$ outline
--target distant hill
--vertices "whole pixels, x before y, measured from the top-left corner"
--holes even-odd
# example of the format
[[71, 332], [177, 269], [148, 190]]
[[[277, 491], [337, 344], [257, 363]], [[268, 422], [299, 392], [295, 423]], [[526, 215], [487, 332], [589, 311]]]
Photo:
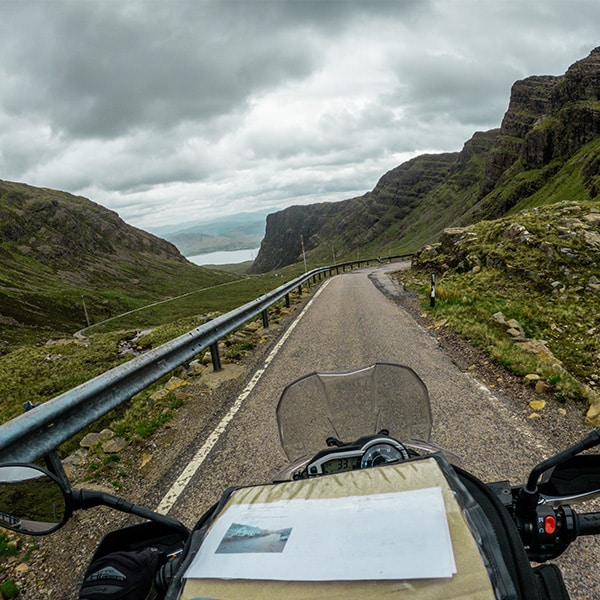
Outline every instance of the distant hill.
[[317, 262], [331, 262], [333, 251], [339, 261], [347, 257], [382, 255], [394, 252], [411, 252], [436, 239], [446, 227], [497, 218], [509, 212], [562, 201], [596, 201], [600, 192], [600, 47], [587, 57], [571, 66], [564, 76], [535, 76], [515, 83], [512, 88], [509, 107], [499, 129], [475, 133], [460, 152], [418, 156], [383, 175], [373, 190], [362, 196], [340, 202], [291, 207], [268, 216], [265, 237], [252, 268], [252, 272], [266, 272], [302, 260], [301, 236], [309, 258]]
[[258, 248], [265, 232], [265, 219], [269, 211], [264, 210], [253, 212], [245, 212], [212, 220], [196, 222], [182, 229], [178, 226], [170, 226], [154, 228], [153, 232], [173, 243], [185, 256], [191, 256], [213, 252], [251, 249]]
[[84, 298], [88, 311], [98, 320], [158, 300], [231, 279], [229, 275], [193, 265], [184, 258], [173, 244], [123, 222], [116, 213], [84, 198], [53, 190], [37, 188], [23, 184], [0, 181], [0, 352], [5, 345], [39, 339], [62, 333], [72, 333], [86, 325], [83, 303]]

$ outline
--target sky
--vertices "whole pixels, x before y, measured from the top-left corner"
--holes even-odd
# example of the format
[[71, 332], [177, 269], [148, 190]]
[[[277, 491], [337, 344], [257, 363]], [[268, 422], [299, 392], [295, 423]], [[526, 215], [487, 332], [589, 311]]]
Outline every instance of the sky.
[[243, 212], [351, 198], [371, 190], [384, 173], [418, 154], [460, 150], [473, 133], [498, 127], [507, 108], [513, 82], [534, 75], [560, 75], [600, 43], [600, 2], [594, 0], [129, 0], [0, 0], [0, 179], [56, 189], [83, 196], [117, 212], [127, 223], [151, 231], [166, 225], [190, 223]]

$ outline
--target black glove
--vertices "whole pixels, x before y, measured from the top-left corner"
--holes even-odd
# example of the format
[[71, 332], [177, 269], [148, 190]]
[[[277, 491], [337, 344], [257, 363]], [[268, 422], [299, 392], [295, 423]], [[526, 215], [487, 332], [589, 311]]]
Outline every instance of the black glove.
[[146, 548], [140, 551], [116, 552], [108, 554], [92, 562], [86, 572], [79, 596], [79, 600], [144, 600], [150, 591], [156, 573], [159, 567], [164, 560], [164, 554], [155, 548]]

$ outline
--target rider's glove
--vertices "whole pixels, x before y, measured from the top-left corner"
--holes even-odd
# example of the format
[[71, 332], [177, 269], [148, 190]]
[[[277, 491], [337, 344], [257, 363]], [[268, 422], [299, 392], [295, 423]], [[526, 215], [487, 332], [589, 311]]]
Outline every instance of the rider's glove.
[[79, 600], [144, 600], [150, 591], [155, 575], [165, 556], [155, 548], [146, 548], [140, 551], [116, 552], [104, 556], [92, 562], [88, 568], [79, 595]]

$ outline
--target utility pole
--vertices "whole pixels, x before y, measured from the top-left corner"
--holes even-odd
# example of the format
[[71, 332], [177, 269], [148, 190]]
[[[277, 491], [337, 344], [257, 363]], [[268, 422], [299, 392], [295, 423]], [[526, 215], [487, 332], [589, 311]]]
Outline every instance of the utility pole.
[[307, 272], [307, 265], [305, 253], [305, 249], [304, 244], [303, 237], [301, 234], [301, 242], [303, 258], [304, 261], [305, 273]]

